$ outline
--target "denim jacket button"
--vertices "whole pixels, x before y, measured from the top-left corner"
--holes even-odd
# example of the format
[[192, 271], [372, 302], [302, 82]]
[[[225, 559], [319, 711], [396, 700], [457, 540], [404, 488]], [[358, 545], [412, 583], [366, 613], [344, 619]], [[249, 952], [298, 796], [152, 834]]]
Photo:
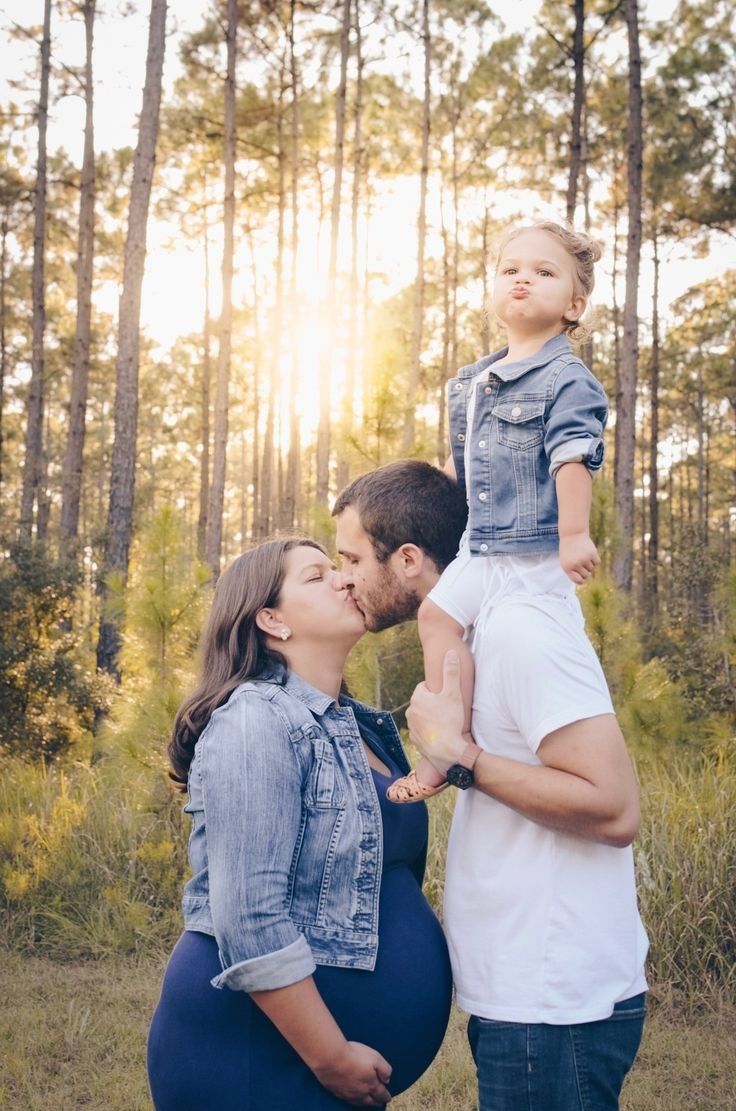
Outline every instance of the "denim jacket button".
[[464, 442], [466, 438], [464, 434], [460, 433], [457, 436], [457, 440], [460, 442]]
[[455, 384], [455, 390], [462, 390], [463, 388], [463, 384], [459, 382]]
[[480, 551], [485, 552], [488, 550], [488, 545], [484, 543], [483, 543], [481, 544], [480, 545]]
[[376, 724], [380, 726], [381, 725], [383, 725], [384, 721], [383, 717], [378, 717], [376, 720]]
[[487, 500], [487, 494], [484, 492], [480, 492], [478, 496], [479, 500], [483, 501]]
[[521, 407], [517, 405], [512, 409], [511, 414], [514, 417], [518, 417], [521, 413]]
[[484, 389], [484, 393], [486, 394], [490, 394], [492, 392], [492, 388], [490, 386], [486, 386]]
[[478, 446], [481, 448], [485, 448], [486, 446], [486, 441], [484, 440], [480, 440]]

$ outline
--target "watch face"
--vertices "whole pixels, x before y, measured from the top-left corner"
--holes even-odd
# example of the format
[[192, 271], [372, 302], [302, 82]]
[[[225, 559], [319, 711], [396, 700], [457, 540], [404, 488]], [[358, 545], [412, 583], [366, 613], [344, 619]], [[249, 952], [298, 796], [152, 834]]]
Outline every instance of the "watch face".
[[458, 763], [448, 768], [446, 773], [446, 777], [449, 783], [457, 788], [464, 790], [470, 787], [474, 781], [474, 776], [472, 771]]

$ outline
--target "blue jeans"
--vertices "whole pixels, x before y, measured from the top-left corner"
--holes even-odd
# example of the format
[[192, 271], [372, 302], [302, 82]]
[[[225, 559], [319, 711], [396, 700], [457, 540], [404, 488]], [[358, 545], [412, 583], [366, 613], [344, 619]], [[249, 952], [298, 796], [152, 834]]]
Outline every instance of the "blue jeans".
[[634, 1061], [641, 1039], [645, 1015], [646, 993], [615, 1004], [613, 1014], [605, 1020], [571, 1025], [529, 1024], [488, 1020], [473, 1015], [469, 1021], [468, 1036], [478, 1075], [480, 1111], [616, 1111], [623, 1082]]

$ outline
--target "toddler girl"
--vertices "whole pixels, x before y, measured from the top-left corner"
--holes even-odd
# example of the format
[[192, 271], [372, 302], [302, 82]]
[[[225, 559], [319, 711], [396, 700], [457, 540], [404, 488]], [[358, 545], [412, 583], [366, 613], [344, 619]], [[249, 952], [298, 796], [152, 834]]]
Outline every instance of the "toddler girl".
[[[603, 464], [603, 431], [607, 417], [607, 400], [601, 385], [571, 349], [569, 338], [581, 339], [587, 332], [579, 323], [594, 285], [593, 267], [602, 252], [592, 239], [550, 221], [507, 231], [500, 246], [492, 298], [493, 311], [507, 329], [508, 347], [461, 370], [449, 384], [448, 405], [452, 454], [445, 469], [466, 487], [469, 509], [468, 525], [458, 555], [420, 606], [418, 620], [428, 688], [441, 691], [444, 656], [451, 648], [459, 654], [465, 712], [465, 731], [469, 733], [474, 678], [472, 658], [464, 638], [484, 607], [512, 596], [568, 596], [593, 573], [600, 558], [588, 532], [593, 473]], [[442, 791], [449, 783], [424, 759], [412, 773], [393, 784], [388, 793], [393, 802], [415, 802]], [[469, 775], [449, 776], [464, 788], [472, 783], [472, 768]]]

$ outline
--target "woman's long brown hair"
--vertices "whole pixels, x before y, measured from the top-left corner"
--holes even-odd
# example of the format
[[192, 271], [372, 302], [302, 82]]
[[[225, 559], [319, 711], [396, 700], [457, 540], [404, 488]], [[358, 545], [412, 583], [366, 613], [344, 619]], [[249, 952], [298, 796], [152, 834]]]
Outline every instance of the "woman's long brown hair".
[[215, 709], [224, 704], [238, 685], [247, 679], [284, 673], [285, 661], [280, 653], [267, 646], [265, 634], [256, 626], [256, 616], [262, 609], [277, 606], [286, 571], [286, 555], [295, 548], [305, 546], [324, 551], [317, 542], [304, 538], [289, 538], [268, 541], [238, 557], [220, 577], [215, 589], [211, 608], [201, 641], [201, 678], [195, 690], [184, 700], [177, 713], [168, 750], [172, 768], [170, 776], [182, 791], [186, 790], [187, 778], [196, 743]]

